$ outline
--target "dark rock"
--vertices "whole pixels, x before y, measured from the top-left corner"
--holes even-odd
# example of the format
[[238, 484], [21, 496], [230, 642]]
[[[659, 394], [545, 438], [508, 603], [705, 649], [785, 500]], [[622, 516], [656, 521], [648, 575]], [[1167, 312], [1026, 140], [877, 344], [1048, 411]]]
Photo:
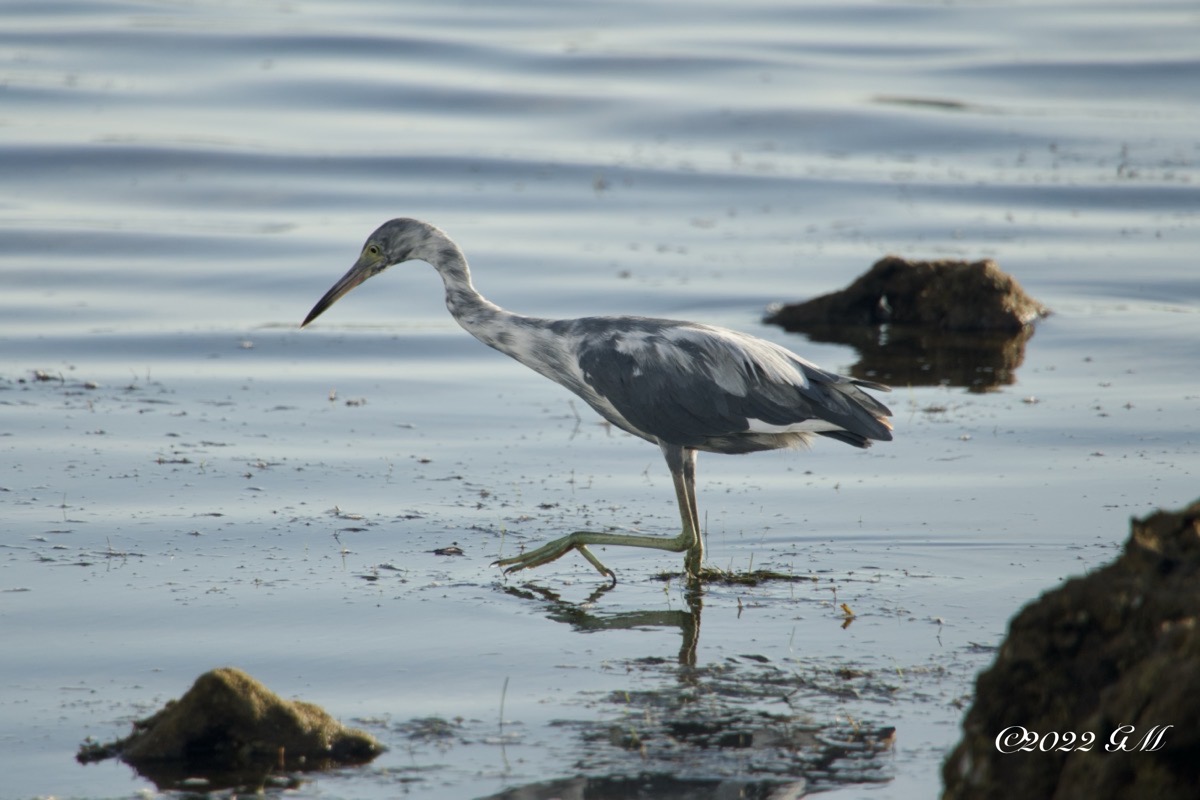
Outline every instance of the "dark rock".
[[803, 330], [812, 325], [875, 325], [887, 323], [920, 326], [939, 331], [993, 331], [1016, 332], [1048, 313], [1048, 309], [1027, 295], [1014, 278], [1005, 273], [992, 261], [910, 261], [894, 256], [886, 256], [844, 290], [818, 297], [803, 303], [785, 305], [772, 309], [765, 320], [789, 330]]
[[160, 785], [173, 785], [179, 776], [200, 775], [210, 779], [213, 786], [243, 783], [248, 775], [270, 770], [301, 769], [322, 769], [340, 765], [366, 763], [385, 750], [373, 737], [359, 730], [347, 728], [314, 704], [282, 699], [246, 673], [235, 668], [220, 668], [202, 674], [182, 698], [170, 702], [154, 715], [134, 723], [134, 730], [128, 737], [108, 744], [84, 744], [76, 758], [85, 763], [117, 756]]
[[[1197, 797], [1200, 775], [1200, 625], [1200, 504], [1199, 500], [1181, 512], [1160, 512], [1132, 523], [1132, 533], [1122, 555], [1111, 564], [1084, 577], [1073, 579], [1022, 610], [1014, 619], [994, 665], [978, 677], [975, 702], [964, 719], [964, 737], [943, 766], [944, 799], [1041, 798], [1092, 800], [1140, 797], [1168, 800]], [[1032, 752], [999, 752], [997, 738], [1013, 725], [1038, 733]]]
[[775, 307], [765, 320], [806, 336], [811, 340], [852, 346], [860, 355], [860, 361], [849, 368], [850, 375], [896, 386], [948, 385], [965, 387], [974, 392], [984, 392], [1012, 383], [1024, 356], [1026, 343], [1033, 332], [1032, 322], [1050, 312], [1026, 294], [1016, 282], [990, 261], [967, 262], [957, 261], [910, 262], [892, 255], [881, 260], [844, 290], [801, 303]]

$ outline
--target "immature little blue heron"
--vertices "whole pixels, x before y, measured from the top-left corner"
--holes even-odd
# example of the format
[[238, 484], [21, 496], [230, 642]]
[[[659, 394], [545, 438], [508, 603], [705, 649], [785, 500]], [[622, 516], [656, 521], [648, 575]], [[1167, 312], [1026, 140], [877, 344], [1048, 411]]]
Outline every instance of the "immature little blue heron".
[[495, 562], [507, 573], [552, 562], [574, 548], [615, 584], [615, 575], [588, 549], [588, 545], [623, 545], [684, 552], [688, 579], [697, 580], [703, 563], [703, 544], [696, 505], [695, 466], [697, 451], [736, 454], [806, 445], [817, 434], [863, 448], [873, 440], [891, 440], [890, 410], [859, 387], [888, 391], [887, 386], [830, 373], [773, 343], [730, 330], [697, 323], [626, 316], [552, 320], [515, 315], [488, 301], [473, 287], [466, 259], [459, 247], [441, 230], [420, 220], [400, 218], [385, 223], [368, 238], [355, 265], [318, 301], [301, 325], [305, 326], [356, 286], [393, 265], [412, 260], [426, 261], [438, 271], [444, 281], [447, 308], [460, 325], [476, 338], [574, 392], [611, 424], [660, 446], [672, 476], [682, 522], [682, 532], [673, 537], [577, 531], [531, 551]]

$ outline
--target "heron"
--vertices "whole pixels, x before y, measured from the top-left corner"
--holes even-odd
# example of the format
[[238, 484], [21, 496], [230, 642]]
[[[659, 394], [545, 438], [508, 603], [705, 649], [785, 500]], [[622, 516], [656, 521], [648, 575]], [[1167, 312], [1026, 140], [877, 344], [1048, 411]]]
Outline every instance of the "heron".
[[575, 550], [615, 586], [617, 576], [592, 553], [589, 546], [629, 546], [683, 553], [688, 583], [699, 582], [705, 557], [695, 489], [697, 452], [736, 454], [806, 446], [818, 435], [861, 448], [892, 439], [891, 411], [863, 389], [890, 392], [886, 385], [829, 372], [776, 344], [738, 331], [694, 322], [631, 316], [597, 316], [558, 320], [519, 315], [490, 302], [473, 285], [467, 259], [458, 245], [437, 226], [415, 219], [398, 217], [383, 224], [368, 237], [355, 264], [320, 298], [300, 326], [308, 325], [354, 288], [392, 266], [411, 261], [424, 261], [438, 272], [444, 284], [446, 305], [453, 318], [473, 337], [572, 391], [611, 425], [659, 446], [673, 480], [682, 530], [676, 537], [579, 530], [529, 551], [493, 562], [507, 574], [551, 562]]

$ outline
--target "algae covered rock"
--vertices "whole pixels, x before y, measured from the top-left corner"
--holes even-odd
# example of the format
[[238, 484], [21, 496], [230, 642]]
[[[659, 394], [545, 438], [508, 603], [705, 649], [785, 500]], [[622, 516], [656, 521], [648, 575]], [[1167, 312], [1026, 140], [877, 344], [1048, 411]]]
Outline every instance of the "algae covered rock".
[[978, 676], [975, 699], [963, 722], [963, 738], [943, 765], [944, 800], [1022, 797], [1091, 800], [1140, 796], [1169, 800], [1195, 797], [1200, 781], [1200, 653], [1200, 504], [1200, 500], [1180, 512], [1159, 512], [1132, 523], [1132, 533], [1120, 558], [1085, 577], [1074, 578], [1023, 609], [1014, 619], [993, 665]]
[[174, 775], [194, 774], [213, 775], [217, 784], [242, 783], [247, 771], [296, 769], [305, 770], [368, 762], [386, 749], [367, 733], [344, 726], [319, 707], [308, 702], [284, 700], [242, 670], [221, 667], [202, 674], [182, 698], [170, 701], [152, 716], [136, 722], [130, 736], [107, 744], [84, 744], [76, 758], [84, 763], [117, 756], [155, 781], [162, 777], [169, 785]]
[[857, 351], [861, 360], [848, 369], [853, 376], [897, 386], [949, 385], [966, 387], [973, 392], [984, 392], [1012, 383], [1024, 357], [1026, 343], [1034, 332], [1033, 322], [1049, 313], [1045, 306], [1028, 296], [1016, 281], [991, 261], [911, 261], [888, 255], [845, 289], [800, 303], [771, 307], [765, 321], [805, 335], [814, 342], [849, 345]]
[[791, 330], [803, 330], [812, 325], [871, 325], [886, 324], [915, 325], [939, 331], [997, 331], [1014, 333], [1049, 313], [1048, 309], [1025, 293], [1017, 281], [989, 260], [971, 262], [950, 260], [930, 261], [911, 261], [895, 256], [886, 256], [844, 290], [818, 297], [804, 303], [788, 304], [771, 309], [766, 321]]

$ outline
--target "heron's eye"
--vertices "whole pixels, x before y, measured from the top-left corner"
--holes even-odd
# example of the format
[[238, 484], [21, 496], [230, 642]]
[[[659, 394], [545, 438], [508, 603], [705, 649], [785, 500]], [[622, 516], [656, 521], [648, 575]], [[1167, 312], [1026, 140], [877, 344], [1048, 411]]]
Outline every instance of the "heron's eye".
[[374, 244], [369, 244], [366, 249], [367, 254], [373, 257], [379, 256], [381, 251], [378, 245]]

